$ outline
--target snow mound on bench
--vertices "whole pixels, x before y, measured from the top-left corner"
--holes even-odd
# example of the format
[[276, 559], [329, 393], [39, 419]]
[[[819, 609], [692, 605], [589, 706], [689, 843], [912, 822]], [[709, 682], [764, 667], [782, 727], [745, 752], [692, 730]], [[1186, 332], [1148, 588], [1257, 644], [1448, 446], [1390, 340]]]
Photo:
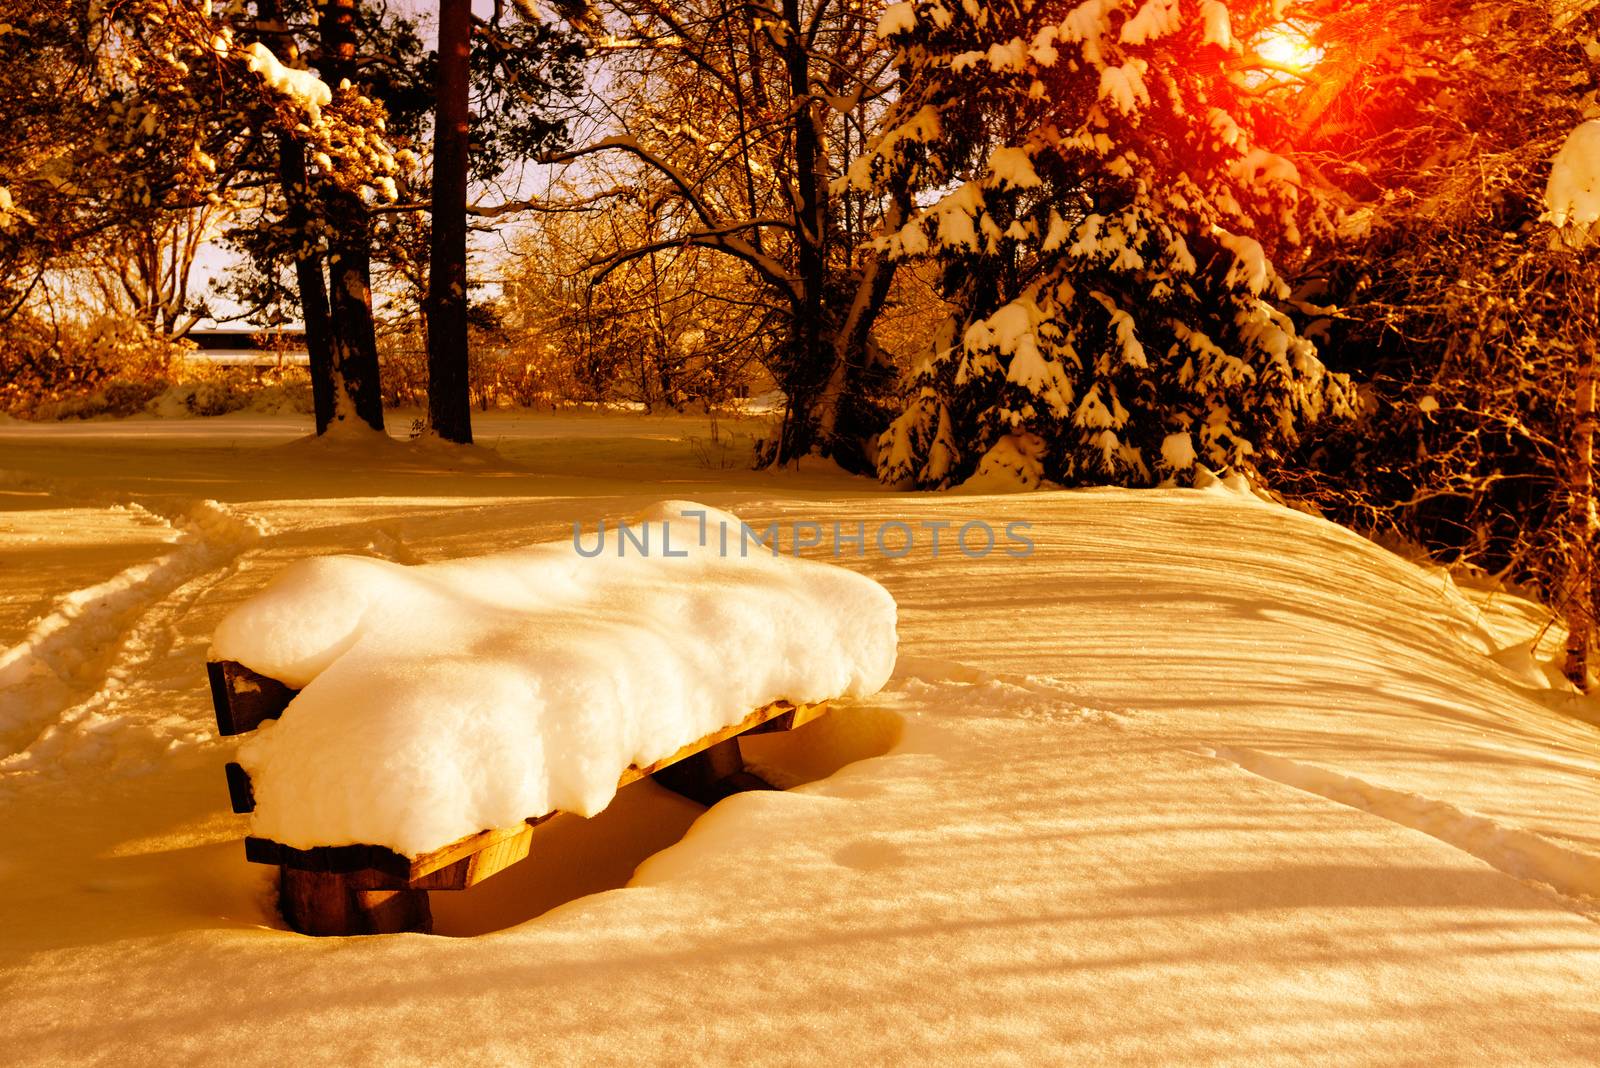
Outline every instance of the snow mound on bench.
[[[509, 826], [554, 809], [591, 816], [606, 807], [629, 764], [648, 765], [776, 700], [806, 702], [874, 693], [889, 679], [896, 657], [896, 602], [880, 584], [838, 566], [771, 554], [755, 542], [740, 556], [737, 518], [687, 502], [667, 502], [643, 515], [651, 555], [643, 556], [608, 523], [600, 555], [582, 557], [571, 539], [485, 556], [417, 566], [343, 555], [301, 561], [227, 616], [215, 631], [211, 653], [302, 689], [278, 722], [266, 722], [238, 751], [256, 791], [252, 833], [295, 847], [368, 843], [416, 856], [483, 829]], [[719, 520], [733, 532], [725, 555], [719, 551]], [[700, 519], [684, 511], [707, 513], [707, 545], [700, 546]], [[582, 548], [592, 553], [598, 535], [585, 529]]]

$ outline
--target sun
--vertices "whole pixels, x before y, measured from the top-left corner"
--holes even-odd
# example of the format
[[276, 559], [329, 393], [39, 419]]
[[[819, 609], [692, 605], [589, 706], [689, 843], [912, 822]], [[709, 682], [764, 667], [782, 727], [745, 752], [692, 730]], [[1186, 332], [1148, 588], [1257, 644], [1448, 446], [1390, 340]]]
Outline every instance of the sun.
[[1315, 67], [1323, 58], [1323, 50], [1315, 45], [1309, 33], [1290, 23], [1280, 23], [1257, 36], [1254, 42], [1254, 49], [1258, 56], [1284, 71], [1303, 74]]

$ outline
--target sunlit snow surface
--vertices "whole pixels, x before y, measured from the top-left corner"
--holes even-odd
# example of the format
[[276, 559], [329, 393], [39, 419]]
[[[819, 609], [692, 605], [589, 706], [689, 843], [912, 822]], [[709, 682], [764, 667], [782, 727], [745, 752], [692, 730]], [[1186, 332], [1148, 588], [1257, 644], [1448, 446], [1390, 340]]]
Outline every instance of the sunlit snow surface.
[[[1592, 988], [1600, 967], [1600, 744], [1589, 704], [1555, 689], [1546, 666], [1561, 638], [1526, 601], [1463, 587], [1320, 521], [1229, 490], [905, 497], [822, 469], [775, 475], [720, 468], [704, 421], [545, 414], [477, 423], [490, 454], [330, 444], [282, 447], [305, 429], [287, 421], [90, 424], [38, 428], [0, 423], [1, 649], [27, 672], [0, 689], [0, 1032], [8, 1062], [435, 1062], [442, 1051], [479, 1062], [605, 1064], [632, 1059], [725, 1063], [1591, 1064], [1600, 1029]], [[219, 770], [237, 743], [214, 739], [202, 661], [219, 621], [296, 561], [337, 552], [418, 564], [547, 542], [669, 497], [701, 500], [751, 520], [1031, 522], [1033, 557], [875, 553], [832, 560], [882, 582], [899, 604], [900, 663], [886, 690], [751, 751], [761, 770], [795, 789], [734, 797], [707, 814], [646, 782], [625, 789], [601, 816], [542, 827], [531, 860], [462, 895], [434, 894], [441, 932], [490, 936], [315, 941], [282, 931], [269, 909], [269, 869], [245, 864]]]

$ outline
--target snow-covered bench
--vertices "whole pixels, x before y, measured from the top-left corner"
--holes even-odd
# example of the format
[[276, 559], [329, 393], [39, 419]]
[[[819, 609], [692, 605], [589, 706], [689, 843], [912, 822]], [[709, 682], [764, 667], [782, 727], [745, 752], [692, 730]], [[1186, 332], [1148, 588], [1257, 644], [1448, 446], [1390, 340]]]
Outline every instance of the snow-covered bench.
[[569, 540], [488, 556], [410, 567], [362, 557], [328, 557], [298, 562], [223, 620], [214, 636], [209, 671], [220, 734], [251, 734], [226, 772], [233, 808], [253, 815], [245, 856], [280, 868], [280, 905], [291, 928], [316, 935], [427, 930], [429, 891], [469, 888], [528, 855], [534, 826], [562, 811], [590, 817], [606, 807], [618, 788], [646, 776], [703, 803], [767, 785], [743, 769], [738, 736], [792, 729], [825, 712], [830, 699], [874, 693], [887, 680], [895, 659], [895, 605], [881, 585], [841, 568], [753, 551], [723, 550], [717, 527], [737, 519], [699, 506], [674, 502], [653, 509], [626, 534], [608, 531], [602, 554], [588, 559]]
[[[385, 847], [362, 844], [292, 848], [266, 837], [246, 836], [246, 859], [280, 867], [280, 907], [286, 921], [301, 933], [339, 935], [427, 930], [431, 924], [427, 891], [467, 889], [528, 856], [534, 827], [558, 814], [553, 811], [526, 817], [518, 826], [480, 831], [413, 857]], [[772, 788], [744, 767], [738, 740], [741, 736], [791, 730], [827, 712], [827, 702], [797, 705], [782, 700], [759, 708], [742, 719], [645, 766], [629, 765], [618, 778], [617, 789], [647, 777], [706, 806], [742, 790]], [[281, 715], [297, 692], [234, 661], [213, 661], [207, 664], [220, 734], [234, 735]], [[255, 804], [250, 776], [238, 762], [225, 765], [230, 800], [235, 813], [253, 813]]]

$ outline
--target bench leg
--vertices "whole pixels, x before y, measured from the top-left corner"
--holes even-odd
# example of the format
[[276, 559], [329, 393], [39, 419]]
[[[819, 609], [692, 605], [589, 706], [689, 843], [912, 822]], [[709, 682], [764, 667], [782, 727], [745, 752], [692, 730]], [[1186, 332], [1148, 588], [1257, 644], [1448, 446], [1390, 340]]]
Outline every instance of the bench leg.
[[427, 892], [420, 890], [356, 890], [345, 875], [280, 867], [280, 910], [289, 926], [299, 933], [318, 936], [431, 932], [432, 921]]
[[737, 737], [722, 742], [653, 773], [653, 778], [664, 787], [709, 807], [735, 793], [751, 790], [770, 790], [774, 787], [745, 769]]

